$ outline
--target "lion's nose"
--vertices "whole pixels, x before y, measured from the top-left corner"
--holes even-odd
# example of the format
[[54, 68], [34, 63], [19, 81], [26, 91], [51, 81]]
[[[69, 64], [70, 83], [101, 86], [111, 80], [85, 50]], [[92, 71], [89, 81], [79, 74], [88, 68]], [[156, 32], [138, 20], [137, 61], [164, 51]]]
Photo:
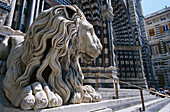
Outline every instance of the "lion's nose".
[[101, 51], [103, 47], [98, 37], [95, 35], [95, 42], [98, 50]]
[[101, 51], [103, 47], [101, 43], [99, 41], [98, 48], [100, 51]]
[[101, 51], [103, 47], [99, 40], [97, 42], [97, 48], [100, 52]]

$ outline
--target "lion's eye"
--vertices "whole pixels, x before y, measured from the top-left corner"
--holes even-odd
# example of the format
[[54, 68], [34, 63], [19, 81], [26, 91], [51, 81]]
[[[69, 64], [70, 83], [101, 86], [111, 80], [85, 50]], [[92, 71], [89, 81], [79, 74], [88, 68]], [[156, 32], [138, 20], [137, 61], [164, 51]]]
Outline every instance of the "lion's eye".
[[86, 30], [91, 32], [91, 28], [88, 29]]
[[93, 36], [93, 29], [91, 28], [90, 27], [87, 31], [91, 33]]

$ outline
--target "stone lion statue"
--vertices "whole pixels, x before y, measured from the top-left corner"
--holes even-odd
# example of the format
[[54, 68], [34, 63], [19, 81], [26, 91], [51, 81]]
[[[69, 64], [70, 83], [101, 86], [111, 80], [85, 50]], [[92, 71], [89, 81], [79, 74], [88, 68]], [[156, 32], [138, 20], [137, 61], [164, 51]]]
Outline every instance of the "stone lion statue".
[[15, 107], [19, 107], [24, 110], [34, 109], [34, 110], [42, 108], [51, 107], [55, 107], [63, 105], [61, 104], [71, 103], [92, 102], [101, 101], [101, 95], [95, 92], [94, 88], [88, 85], [83, 86], [83, 81], [84, 77], [81, 70], [79, 62], [79, 58], [81, 58], [88, 63], [95, 59], [100, 53], [102, 49], [102, 45], [94, 32], [93, 26], [87, 21], [82, 11], [75, 6], [70, 6], [58, 5], [47, 10], [41, 13], [36, 19], [33, 23], [25, 36], [11, 37], [4, 40], [6, 42], [6, 46], [9, 46], [8, 42], [9, 40], [13, 44], [8, 47], [10, 51], [7, 58], [7, 71], [4, 78], [2, 86], [6, 96]]

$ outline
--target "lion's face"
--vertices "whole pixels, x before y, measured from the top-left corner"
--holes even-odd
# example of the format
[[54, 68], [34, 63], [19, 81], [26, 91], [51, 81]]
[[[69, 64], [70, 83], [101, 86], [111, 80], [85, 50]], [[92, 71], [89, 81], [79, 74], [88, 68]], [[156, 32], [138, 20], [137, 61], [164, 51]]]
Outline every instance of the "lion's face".
[[79, 53], [80, 53], [83, 60], [88, 63], [92, 61], [93, 59], [97, 58], [100, 53], [101, 53], [102, 47], [102, 46], [98, 38], [95, 33], [92, 25], [86, 20], [81, 20], [83, 21], [80, 21], [78, 34], [79, 40], [79, 46], [80, 44]]

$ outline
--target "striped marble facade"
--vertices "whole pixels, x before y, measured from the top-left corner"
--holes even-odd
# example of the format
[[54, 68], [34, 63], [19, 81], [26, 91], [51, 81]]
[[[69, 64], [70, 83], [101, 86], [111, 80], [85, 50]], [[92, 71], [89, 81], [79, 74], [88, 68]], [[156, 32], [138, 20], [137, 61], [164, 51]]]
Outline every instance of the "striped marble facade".
[[149, 89], [151, 86], [155, 86], [156, 88], [157, 84], [157, 83], [154, 70], [153, 69], [153, 62], [151, 58], [152, 58], [151, 56], [151, 52], [149, 47], [149, 43], [148, 36], [146, 34], [145, 21], [145, 17], [143, 15], [141, 3], [141, 0], [136, 0], [136, 4], [137, 10], [136, 8], [137, 15], [139, 18], [139, 23], [138, 21], [139, 27], [139, 29], [140, 33], [139, 33], [142, 46], [141, 49], [142, 59], [144, 70], [145, 75]]
[[[120, 80], [131, 83], [132, 84], [138, 85], [142, 87], [147, 87], [145, 76], [143, 70], [143, 66], [141, 54], [141, 44], [139, 34], [139, 26], [136, 25], [137, 19], [135, 14], [136, 10], [134, 5], [135, 3], [135, 1], [133, 0], [114, 0], [112, 1], [113, 11], [114, 15], [117, 15], [114, 17], [113, 24], [114, 36], [115, 42], [114, 40], [116, 58], [116, 62], [118, 70], [118, 76]], [[131, 88], [126, 85], [122, 84], [120, 86], [123, 88]]]

